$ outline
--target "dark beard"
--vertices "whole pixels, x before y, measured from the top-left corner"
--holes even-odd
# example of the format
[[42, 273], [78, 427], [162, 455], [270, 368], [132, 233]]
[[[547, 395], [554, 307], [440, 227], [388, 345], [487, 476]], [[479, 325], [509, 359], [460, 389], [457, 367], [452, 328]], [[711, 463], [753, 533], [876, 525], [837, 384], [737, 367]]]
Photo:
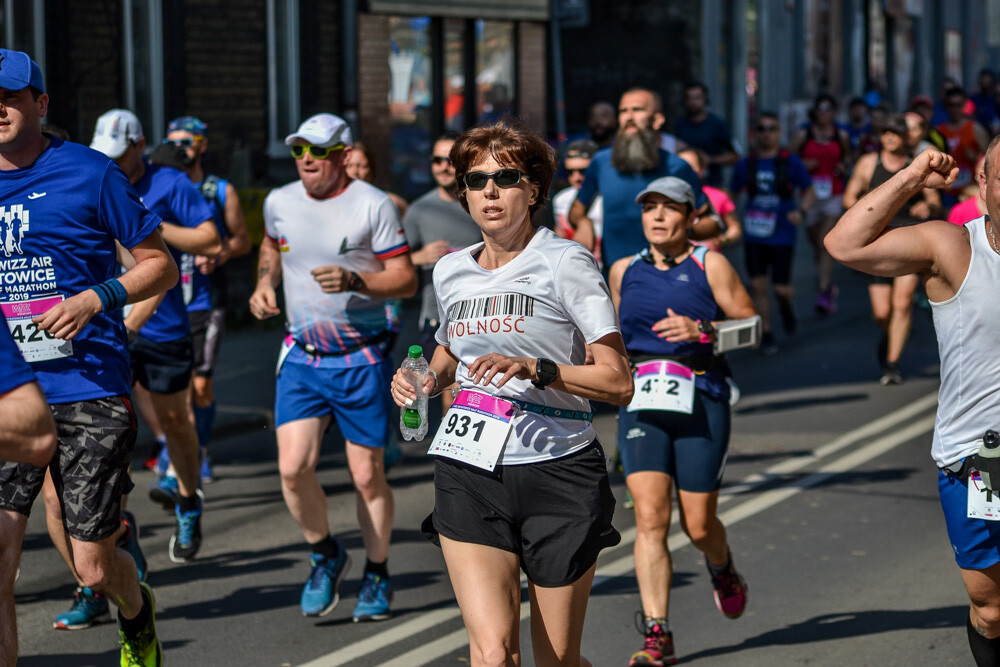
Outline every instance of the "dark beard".
[[660, 163], [660, 137], [658, 132], [650, 128], [641, 128], [637, 133], [631, 134], [619, 133], [617, 140], [612, 148], [611, 161], [614, 168], [621, 173], [634, 174], [650, 171], [656, 168]]

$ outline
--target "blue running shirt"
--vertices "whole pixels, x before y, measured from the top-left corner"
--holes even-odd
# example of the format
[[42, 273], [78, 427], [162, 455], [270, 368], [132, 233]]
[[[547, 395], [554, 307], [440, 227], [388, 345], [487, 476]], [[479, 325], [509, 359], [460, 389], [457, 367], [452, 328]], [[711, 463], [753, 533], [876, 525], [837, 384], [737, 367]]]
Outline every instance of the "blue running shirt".
[[[212, 281], [216, 274], [204, 274], [195, 265], [195, 256], [183, 252], [179, 265], [182, 288], [185, 303], [189, 312], [209, 311], [213, 309], [212, 288]], [[229, 183], [226, 179], [215, 178], [208, 183], [214, 183], [215, 199], [210, 199], [206, 191], [204, 182], [194, 184], [213, 210], [213, 220], [221, 240], [230, 236], [225, 220], [226, 190]], [[217, 266], [216, 273], [224, 269]]]
[[[164, 220], [185, 227], [193, 228], [213, 218], [212, 206], [206, 201], [184, 172], [168, 167], [146, 164], [146, 172], [134, 186], [145, 206]], [[155, 342], [163, 342], [181, 339], [190, 334], [189, 318], [183, 295], [182, 285], [179, 280], [177, 285], [167, 292], [158, 309], [141, 330], [142, 336]], [[183, 253], [168, 245], [177, 265], [181, 266]]]
[[4, 369], [0, 377], [0, 394], [6, 393], [30, 382], [35, 381], [35, 377], [29, 365], [24, 359], [16, 343], [13, 339], [4, 317], [0, 314], [0, 321], [4, 321], [4, 326], [0, 326], [0, 368]]
[[0, 172], [0, 305], [12, 334], [33, 369], [49, 403], [73, 402], [126, 394], [130, 392], [130, 370], [125, 329], [120, 312], [97, 313], [72, 341], [53, 339], [38, 330], [30, 320], [52, 307], [55, 303], [119, 275], [115, 239], [128, 249], [137, 245], [154, 232], [162, 220], [144, 207], [123, 172], [103, 154], [78, 144], [51, 138], [51, 143], [34, 164], [26, 168]]

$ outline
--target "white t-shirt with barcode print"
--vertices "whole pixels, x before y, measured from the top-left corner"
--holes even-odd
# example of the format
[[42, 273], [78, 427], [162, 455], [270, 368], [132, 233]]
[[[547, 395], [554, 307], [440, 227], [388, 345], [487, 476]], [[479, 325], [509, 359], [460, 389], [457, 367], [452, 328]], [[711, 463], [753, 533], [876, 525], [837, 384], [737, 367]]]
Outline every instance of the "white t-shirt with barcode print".
[[[548, 358], [559, 364], [580, 365], [585, 362], [586, 345], [620, 329], [609, 291], [592, 254], [578, 243], [562, 239], [546, 228], [539, 228], [525, 250], [506, 265], [491, 271], [478, 265], [476, 258], [483, 247], [481, 243], [443, 257], [434, 268], [433, 279], [442, 321], [435, 338], [458, 359], [457, 380], [461, 387], [561, 409], [591, 411], [589, 400], [550, 388], [537, 390], [530, 381], [513, 378], [503, 388], [474, 386], [468, 374], [468, 364], [488, 353], [535, 358]], [[518, 410], [500, 462], [505, 465], [527, 464], [560, 458], [584, 448], [598, 436], [589, 421], [551, 417]]]

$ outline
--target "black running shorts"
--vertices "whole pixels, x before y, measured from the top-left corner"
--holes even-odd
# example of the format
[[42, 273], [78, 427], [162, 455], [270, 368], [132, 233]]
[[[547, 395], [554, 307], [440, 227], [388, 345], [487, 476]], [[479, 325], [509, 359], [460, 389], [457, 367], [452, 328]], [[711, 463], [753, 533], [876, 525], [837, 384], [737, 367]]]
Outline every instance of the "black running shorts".
[[435, 505], [433, 513], [423, 522], [422, 530], [436, 544], [439, 534], [455, 541], [486, 545], [517, 554], [523, 571], [534, 584], [544, 587], [561, 587], [575, 582], [593, 566], [601, 549], [619, 544], [621, 536], [612, 525], [615, 502], [609, 483], [604, 452], [596, 440], [593, 445], [573, 454], [551, 461], [521, 465], [499, 466], [491, 472], [439, 456], [435, 464]]
[[193, 348], [191, 336], [172, 341], [154, 342], [138, 334], [130, 346], [133, 380], [151, 392], [161, 394], [171, 394], [185, 390], [189, 386], [193, 367]]

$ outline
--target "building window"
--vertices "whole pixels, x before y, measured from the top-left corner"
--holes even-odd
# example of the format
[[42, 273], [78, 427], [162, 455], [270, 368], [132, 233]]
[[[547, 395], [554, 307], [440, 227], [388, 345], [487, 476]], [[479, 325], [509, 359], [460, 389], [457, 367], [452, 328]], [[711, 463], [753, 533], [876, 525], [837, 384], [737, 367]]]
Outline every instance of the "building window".
[[388, 58], [390, 77], [389, 100], [392, 134], [392, 189], [410, 201], [430, 189], [431, 181], [428, 163], [431, 138], [435, 127], [433, 116], [434, 89], [432, 76], [431, 19], [427, 17], [389, 17], [390, 52]]
[[481, 124], [494, 122], [505, 116], [514, 114], [515, 68], [514, 23], [508, 22], [477, 20], [475, 25], [476, 49], [477, 121]]
[[164, 81], [162, 39], [162, 9], [161, 0], [126, 0], [122, 3], [124, 43], [123, 47], [125, 99], [126, 106], [136, 114], [144, 125], [145, 134], [152, 142], [163, 136], [165, 128], [163, 91]]
[[287, 148], [284, 144], [284, 138], [296, 129], [303, 119], [299, 117], [301, 113], [299, 77], [299, 0], [267, 0], [268, 83], [268, 154], [272, 157], [287, 157]]

